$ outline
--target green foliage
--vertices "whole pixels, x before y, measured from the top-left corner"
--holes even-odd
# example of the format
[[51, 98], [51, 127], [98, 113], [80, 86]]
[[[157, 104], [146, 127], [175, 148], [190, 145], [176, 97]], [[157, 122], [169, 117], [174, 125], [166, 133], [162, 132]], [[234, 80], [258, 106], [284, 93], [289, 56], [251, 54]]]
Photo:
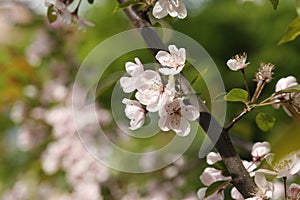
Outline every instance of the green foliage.
[[259, 113], [256, 117], [256, 123], [257, 125], [261, 130], [266, 132], [272, 129], [275, 123], [276, 119], [272, 115], [265, 113]]
[[245, 90], [239, 88], [235, 88], [233, 89], [226, 94], [224, 98], [226, 101], [235, 102], [246, 102], [248, 99], [248, 92]]
[[57, 19], [57, 15], [55, 14], [54, 5], [51, 4], [48, 8], [47, 11], [47, 17], [49, 22], [52, 23], [56, 21]]
[[287, 29], [285, 33], [281, 39], [278, 43], [278, 45], [280, 45], [293, 40], [300, 34], [300, 18], [299, 16], [297, 17], [289, 24]]
[[214, 183], [209, 186], [206, 191], [205, 197], [207, 197], [211, 195], [215, 192], [219, 190], [221, 188], [226, 187], [224, 186], [228, 185], [228, 181], [218, 181]]
[[138, 0], [130, 0], [132, 1], [127, 1], [118, 5], [114, 8], [113, 13], [119, 12], [120, 11], [128, 7], [139, 5], [145, 4], [142, 2], [144, 1]]

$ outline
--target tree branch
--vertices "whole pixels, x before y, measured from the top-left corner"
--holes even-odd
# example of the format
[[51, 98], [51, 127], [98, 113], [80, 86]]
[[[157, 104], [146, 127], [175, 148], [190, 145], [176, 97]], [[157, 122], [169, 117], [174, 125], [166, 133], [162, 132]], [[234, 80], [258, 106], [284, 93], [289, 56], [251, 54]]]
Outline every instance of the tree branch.
[[[236, 152], [230, 138], [228, 133], [217, 121], [209, 112], [204, 103], [199, 99], [199, 108], [200, 114], [199, 123], [213, 142], [215, 142], [215, 146], [221, 156], [226, 167], [232, 178], [232, 184], [239, 190], [242, 195], [246, 198], [253, 196], [256, 190], [254, 182], [247, 171], [243, 165], [239, 156]], [[166, 48], [153, 28], [146, 14], [142, 12], [137, 11], [134, 7], [126, 7], [124, 11], [136, 28], [140, 28], [140, 31], [144, 39], [145, 43], [149, 46], [152, 53], [155, 56], [158, 51]], [[216, 132], [221, 132], [220, 137], [216, 137]], [[118, 0], [119, 3], [123, 3], [128, 0]], [[156, 49], [150, 48], [155, 45], [152, 44], [155, 43]], [[184, 84], [188, 88], [188, 84]]]

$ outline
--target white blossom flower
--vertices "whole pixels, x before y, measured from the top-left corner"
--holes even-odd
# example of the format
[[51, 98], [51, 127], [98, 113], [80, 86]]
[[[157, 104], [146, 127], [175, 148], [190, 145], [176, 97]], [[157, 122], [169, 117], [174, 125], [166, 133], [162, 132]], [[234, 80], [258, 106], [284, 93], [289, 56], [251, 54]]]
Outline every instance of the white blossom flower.
[[258, 161], [259, 162], [270, 152], [271, 148], [270, 144], [267, 142], [258, 142], [253, 145], [251, 153], [253, 161], [256, 162]]
[[160, 118], [158, 122], [159, 127], [164, 131], [173, 130], [177, 135], [181, 136], [185, 136], [189, 134], [190, 130], [190, 125], [189, 121], [193, 121], [197, 119], [199, 116], [199, 111], [195, 106], [191, 105], [186, 105], [183, 103], [183, 99], [179, 98], [177, 98], [172, 101], [168, 102], [167, 102], [163, 108], [159, 110], [159, 114]]
[[299, 172], [300, 170], [300, 160], [298, 156], [299, 152], [296, 151], [291, 153], [287, 156], [275, 163], [273, 163], [274, 158], [274, 154], [270, 154], [266, 157], [266, 161], [267, 161], [269, 165], [273, 167], [273, 169], [277, 176], [277, 178], [288, 177], [293, 175]]
[[120, 80], [120, 84], [123, 89], [124, 92], [126, 93], [130, 93], [137, 89], [137, 87], [140, 85], [138, 84], [140, 81], [140, 77], [143, 73], [144, 72], [144, 68], [141, 62], [138, 58], [135, 58], [135, 63], [131, 62], [126, 62], [125, 65], [126, 72], [132, 77], [122, 77]]
[[234, 187], [233, 187], [230, 192], [232, 199], [239, 200], [244, 200], [244, 199], [240, 192]]
[[273, 194], [273, 186], [272, 182], [268, 182], [265, 177], [263, 173], [256, 173], [254, 179], [255, 182], [258, 188], [258, 190], [255, 195], [254, 197], [248, 198], [245, 200], [263, 200], [272, 198]]
[[72, 22], [72, 14], [68, 9], [66, 5], [65, 5], [63, 1], [57, 0], [45, 0], [45, 6], [48, 7], [52, 5], [53, 5], [55, 13], [58, 17], [60, 21], [64, 23], [71, 24]]
[[300, 198], [300, 185], [294, 183], [290, 185], [287, 191], [287, 195], [289, 200], [299, 200]]
[[160, 68], [159, 70], [162, 74], [167, 75], [177, 74], [180, 73], [184, 66], [186, 58], [186, 53], [184, 48], [182, 48], [178, 49], [175, 45], [169, 45], [168, 50], [169, 48], [169, 53], [165, 51], [159, 51], [156, 56], [156, 58], [162, 66], [166, 66], [166, 68]]
[[131, 120], [129, 129], [134, 130], [138, 129], [139, 128], [144, 124], [145, 120], [145, 110], [141, 104], [137, 101], [124, 98], [122, 101], [122, 103], [126, 105], [125, 112], [126, 116]]
[[276, 89], [275, 90], [276, 92], [287, 89], [288, 88], [292, 86], [297, 85], [297, 81], [295, 77], [293, 76], [287, 76], [289, 77], [279, 79], [276, 85]]
[[154, 17], [160, 19], [168, 15], [168, 14], [173, 17], [177, 17], [181, 19], [184, 19], [187, 15], [187, 11], [185, 6], [183, 2], [183, 0], [157, 0], [152, 12]]
[[235, 55], [231, 60], [230, 58], [227, 62], [227, 66], [232, 70], [235, 71], [244, 69], [249, 64], [251, 63], [247, 62], [249, 63], [246, 63], [247, 55], [248, 54], [244, 53], [240, 55]]
[[137, 87], [138, 91], [135, 95], [136, 98], [141, 104], [146, 105], [146, 109], [150, 112], [155, 112], [162, 108], [166, 103], [167, 102], [172, 100], [175, 96], [175, 92], [176, 92], [174, 88], [171, 84], [170, 81], [165, 87], [162, 83], [160, 75], [155, 71], [149, 70], [148, 70], [144, 72], [142, 77], [139, 78], [142, 83], [138, 88]]
[[224, 191], [223, 189], [219, 190], [217, 190], [212, 194], [206, 197], [205, 197], [207, 189], [207, 187], [203, 187], [205, 188], [200, 188], [197, 193], [198, 198], [201, 200], [224, 200]]
[[[273, 107], [277, 109], [280, 107], [280, 102], [287, 102], [283, 104], [283, 107], [286, 113], [291, 117], [296, 113], [300, 113], [300, 93], [283, 93], [285, 94], [280, 94], [276, 96], [278, 98], [273, 101], [278, 103], [277, 104], [273, 104]], [[282, 78], [277, 82], [275, 90], [276, 92], [287, 89], [298, 84], [296, 78], [292, 76], [289, 76], [285, 78]]]

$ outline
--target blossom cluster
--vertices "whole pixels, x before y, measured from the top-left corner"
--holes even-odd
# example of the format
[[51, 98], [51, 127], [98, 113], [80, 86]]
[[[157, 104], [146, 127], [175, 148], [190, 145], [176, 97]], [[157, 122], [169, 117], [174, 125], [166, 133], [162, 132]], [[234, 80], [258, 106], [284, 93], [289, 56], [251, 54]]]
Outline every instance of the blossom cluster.
[[180, 19], [184, 19], [187, 15], [187, 11], [185, 6], [183, 2], [183, 0], [157, 0], [155, 4], [152, 12], [154, 17], [160, 19], [168, 15], [168, 14], [172, 17], [177, 17]]
[[[179, 49], [174, 45], [168, 46], [169, 52], [163, 51], [159, 51], [156, 56], [156, 58], [162, 67], [158, 70], [159, 72], [152, 70], [144, 70], [144, 66], [138, 58], [135, 58], [135, 63], [131, 62], [127, 62], [125, 65], [126, 70], [129, 75], [120, 79], [120, 83], [122, 88], [125, 93], [130, 93], [135, 92], [135, 100], [124, 98], [122, 103], [126, 105], [125, 112], [126, 116], [131, 120], [129, 129], [135, 130], [143, 126], [146, 116], [148, 112], [158, 112], [159, 116], [158, 125], [162, 131], [166, 131], [173, 130], [177, 135], [184, 136], [188, 135], [191, 129], [189, 121], [195, 121], [199, 116], [199, 111], [195, 105], [188, 104], [188, 101], [179, 95], [175, 88], [176, 81], [175, 80], [176, 77], [181, 71], [185, 65], [186, 55], [184, 47]], [[166, 83], [164, 84], [165, 77], [167, 77]]]
[[81, 0], [77, 8], [72, 12], [68, 9], [69, 5], [69, 1], [57, 0], [45, 0], [45, 6], [48, 7], [53, 6], [53, 13], [50, 14], [55, 15], [56, 15], [61, 22], [68, 24], [74, 24], [78, 25], [78, 28], [84, 30], [86, 30], [86, 26], [91, 26], [91, 27], [95, 26], [93, 23], [84, 19], [78, 15], [78, 8], [81, 2]]
[[[252, 147], [251, 155], [252, 161], [242, 160], [244, 166], [247, 170], [251, 177], [254, 177], [254, 181], [257, 187], [257, 190], [253, 197], [246, 199], [249, 200], [256, 200], [275, 199], [282, 198], [286, 194], [288, 199], [299, 199], [300, 195], [300, 185], [294, 183], [290, 183], [287, 191], [284, 191], [285, 185], [279, 179], [285, 177], [291, 182], [293, 181], [294, 175], [299, 175], [300, 169], [300, 151], [291, 152], [289, 155], [274, 163], [274, 154], [270, 153], [271, 147], [268, 142], [257, 142]], [[199, 189], [197, 194], [198, 194], [199, 199], [209, 200], [216, 199], [224, 199], [224, 190], [230, 186], [231, 176], [224, 176], [224, 171], [219, 168], [215, 168], [219, 162], [223, 162], [220, 154], [211, 151], [207, 156], [207, 163], [210, 165], [205, 169], [200, 177], [201, 181], [205, 187]], [[240, 200], [244, 200], [243, 196], [239, 192], [235, 187], [232, 187], [230, 193], [232, 199]], [[224, 184], [220, 184], [219, 188], [216, 188], [213, 193], [207, 194], [207, 191], [210, 186], [217, 182], [224, 182]], [[262, 162], [265, 160], [267, 165]], [[272, 180], [267, 180], [271, 177]]]
[[[287, 91], [292, 87], [298, 85], [297, 79], [293, 76], [290, 76], [279, 79], [276, 84], [275, 91], [274, 95], [270, 98], [270, 102], [273, 106], [273, 107], [277, 109], [282, 106], [287, 114], [291, 117], [300, 117], [300, 93], [298, 88], [296, 91]], [[255, 102], [260, 95], [266, 83], [270, 83], [273, 78], [274, 65], [270, 63], [267, 64], [262, 62], [260, 67], [255, 75], [255, 79], [253, 80], [257, 82], [256, 90], [252, 97], [251, 102]], [[228, 60], [226, 64], [232, 71], [236, 71], [241, 70], [244, 74], [244, 69], [251, 63], [246, 61], [247, 59], [247, 53], [242, 53], [244, 54], [239, 54]]]

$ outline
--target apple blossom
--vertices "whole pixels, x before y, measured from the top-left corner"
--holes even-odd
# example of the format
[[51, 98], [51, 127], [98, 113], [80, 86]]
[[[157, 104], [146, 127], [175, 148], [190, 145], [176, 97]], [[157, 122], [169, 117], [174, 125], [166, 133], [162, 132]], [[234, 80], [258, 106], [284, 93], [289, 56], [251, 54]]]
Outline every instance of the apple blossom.
[[139, 128], [144, 124], [145, 120], [145, 114], [146, 112], [142, 105], [137, 101], [124, 98], [122, 101], [122, 103], [126, 105], [125, 112], [126, 116], [131, 120], [129, 129], [134, 130], [138, 129]]
[[199, 111], [195, 106], [191, 105], [185, 105], [182, 98], [177, 98], [172, 101], [167, 102], [162, 109], [159, 110], [159, 114], [160, 118], [158, 122], [159, 127], [164, 131], [172, 130], [176, 132], [177, 135], [181, 136], [185, 136], [189, 134], [190, 130], [190, 125], [189, 121], [193, 121], [197, 119], [199, 116]]
[[61, 22], [69, 24], [73, 23], [72, 22], [72, 13], [68, 10], [67, 6], [63, 1], [57, 0], [45, 0], [45, 6], [48, 7], [52, 5], [53, 5], [54, 10], [56, 15], [57, 15]]
[[300, 170], [300, 165], [299, 152], [296, 151], [291, 153], [287, 156], [275, 163], [273, 163], [274, 158], [274, 154], [269, 154], [266, 158], [266, 160], [271, 167], [273, 167], [273, 169], [278, 178], [287, 177], [291, 176], [299, 172]]
[[174, 88], [170, 83], [170, 82], [165, 86], [162, 84], [160, 76], [157, 72], [149, 70], [146, 70], [142, 79], [143, 84], [142, 85], [138, 87], [138, 91], [135, 95], [136, 98], [141, 104], [146, 105], [146, 109], [150, 112], [155, 112], [162, 108], [166, 103], [167, 101], [171, 101], [175, 96], [175, 92], [176, 92]]
[[247, 55], [248, 54], [244, 53], [240, 55], [235, 55], [231, 60], [230, 58], [227, 62], [227, 66], [232, 70], [235, 71], [244, 69], [249, 64], [251, 63], [247, 62], [249, 63], [246, 63]]
[[162, 66], [167, 66], [159, 69], [159, 70], [162, 74], [167, 75], [172, 75], [180, 73], [184, 66], [185, 65], [186, 55], [185, 49], [183, 48], [178, 49], [175, 45], [169, 45], [168, 50], [169, 48], [169, 53], [165, 51], [159, 51], [155, 57], [157, 57], [156, 58]]
[[288, 190], [287, 191], [287, 195], [289, 200], [299, 200], [300, 198], [300, 185], [294, 183], [290, 185]]
[[231, 180], [231, 177], [227, 177], [222, 174], [222, 171], [211, 167], [207, 167], [200, 176], [200, 179], [202, 183], [206, 186], [208, 186], [218, 181], [222, 181]]
[[268, 182], [265, 177], [263, 173], [256, 173], [254, 179], [255, 182], [258, 188], [258, 190], [255, 195], [254, 197], [248, 198], [245, 200], [263, 200], [272, 198], [273, 194], [273, 187], [274, 189], [272, 182]]
[[259, 161], [258, 162], [262, 160], [270, 151], [271, 147], [269, 143], [267, 142], [258, 142], [253, 145], [251, 153], [253, 161], [255, 162]]
[[144, 68], [141, 62], [138, 58], [135, 58], [135, 63], [131, 62], [126, 62], [125, 65], [126, 72], [132, 77], [122, 77], [120, 80], [120, 84], [122, 88], [125, 93], [130, 93], [137, 89], [141, 74], [144, 72]]
[[168, 14], [173, 17], [177, 17], [181, 19], [184, 19], [187, 15], [187, 11], [183, 2], [183, 0], [157, 0], [155, 4], [152, 12], [154, 17], [160, 19], [168, 15]]
[[[296, 78], [293, 76], [287, 76], [289, 77], [279, 79], [279, 81], [277, 82], [275, 90], [276, 92], [287, 89], [288, 88], [294, 86], [298, 84]], [[277, 104], [273, 104], [273, 107], [277, 109], [281, 106], [280, 105], [279, 103], [283, 101], [290, 101], [293, 97], [295, 93], [292, 93], [288, 94], [281, 94], [276, 97], [279, 98], [274, 101], [278, 103]], [[284, 105], [283, 107], [286, 113], [290, 116], [292, 116], [290, 109], [288, 104]], [[296, 103], [296, 108], [297, 106], [297, 100], [295, 101]], [[293, 102], [291, 102], [292, 107], [293, 106]]]
[[274, 65], [270, 63], [266, 64], [267, 63], [261, 63], [261, 65], [258, 71], [255, 76], [256, 77], [255, 81], [263, 81], [268, 83], [271, 82], [272, 79], [273, 71], [275, 67]]

